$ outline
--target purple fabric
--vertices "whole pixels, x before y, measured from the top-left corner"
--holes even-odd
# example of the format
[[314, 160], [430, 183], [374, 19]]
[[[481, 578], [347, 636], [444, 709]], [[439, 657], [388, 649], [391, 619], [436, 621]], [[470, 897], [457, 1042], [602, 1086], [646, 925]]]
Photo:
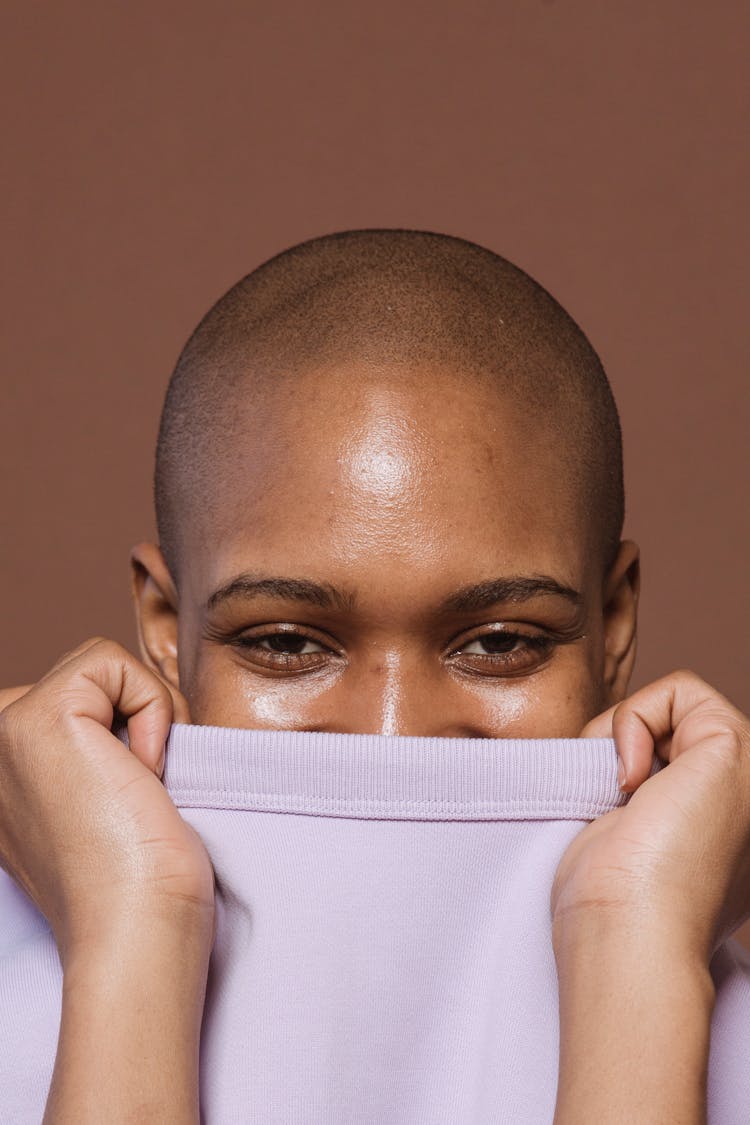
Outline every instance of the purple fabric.
[[[201, 833], [217, 874], [218, 929], [211, 961], [201, 1047], [201, 1116], [206, 1123], [262, 1122], [266, 1125], [549, 1125], [553, 1118], [558, 1068], [557, 980], [550, 933], [549, 892], [561, 853], [587, 822], [626, 801], [617, 788], [615, 744], [608, 740], [468, 740], [249, 731], [175, 725], [168, 744], [164, 782], [183, 816]], [[0, 882], [0, 1118], [16, 1125], [41, 1121], [51, 1073], [59, 1024], [61, 975], [55, 945], [45, 921], [7, 877]], [[717, 986], [709, 1070], [709, 1125], [746, 1125], [750, 1118], [750, 968], [739, 945], [730, 939], [715, 954], [710, 968]]]

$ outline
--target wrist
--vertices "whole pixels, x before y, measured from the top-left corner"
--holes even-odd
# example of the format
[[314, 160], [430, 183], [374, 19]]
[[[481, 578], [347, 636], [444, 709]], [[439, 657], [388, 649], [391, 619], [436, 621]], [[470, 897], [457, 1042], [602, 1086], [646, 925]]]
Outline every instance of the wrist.
[[558, 915], [553, 919], [553, 949], [561, 981], [578, 974], [580, 980], [590, 980], [597, 976], [615, 980], [617, 974], [634, 990], [657, 975], [663, 984], [672, 979], [702, 995], [707, 1005], [711, 1005], [715, 997], [715, 990], [707, 959], [697, 951], [692, 941], [684, 937], [672, 919], [640, 914], [621, 909], [590, 909]]
[[555, 917], [553, 942], [557, 966], [560, 1008], [560, 1067], [555, 1125], [568, 1125], [583, 1120], [609, 1121], [636, 1120], [646, 1125], [662, 1125], [667, 1121], [696, 1122], [704, 1121], [711, 1019], [715, 998], [715, 988], [706, 961], [692, 951], [690, 943], [677, 939], [666, 919], [647, 919], [636, 913], [589, 909]]
[[199, 1118], [198, 1078], [200, 1039], [212, 934], [204, 919], [189, 915], [190, 923], [175, 927], [172, 915], [166, 919], [158, 913], [134, 915], [127, 926], [121, 919], [94, 943], [73, 945], [63, 966], [63, 992], [59, 1043], [45, 1121], [96, 1125], [105, 1119], [166, 1121], [197, 1125]]
[[665, 903], [644, 896], [635, 901], [604, 902], [594, 901], [557, 908], [552, 917], [553, 948], [557, 960], [569, 956], [578, 948], [598, 948], [607, 956], [623, 958], [648, 952], [651, 956], [667, 955], [674, 961], [692, 968], [697, 975], [708, 971], [711, 955], [686, 911], [673, 910]]
[[64, 974], [88, 973], [93, 966], [127, 965], [130, 972], [137, 971], [140, 976], [158, 970], [163, 963], [176, 957], [187, 971], [201, 973], [207, 965], [215, 934], [215, 911], [213, 903], [189, 901], [172, 897], [141, 896], [130, 902], [121, 901], [78, 912], [57, 941]]

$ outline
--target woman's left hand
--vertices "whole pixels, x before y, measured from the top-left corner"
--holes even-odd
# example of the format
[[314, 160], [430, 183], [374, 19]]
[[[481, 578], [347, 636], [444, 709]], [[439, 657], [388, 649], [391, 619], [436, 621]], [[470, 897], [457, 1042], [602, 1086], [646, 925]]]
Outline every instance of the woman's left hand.
[[[712, 1016], [716, 992], [709, 965], [716, 947], [750, 915], [750, 723], [727, 699], [691, 673], [682, 671], [655, 681], [590, 721], [581, 733], [588, 737], [613, 737], [625, 769], [625, 789], [631, 800], [588, 824], [572, 841], [558, 866], [552, 889], [552, 934], [558, 979], [560, 1030], [560, 1061], [554, 1125], [576, 1125], [580, 1122], [705, 1125]], [[650, 776], [654, 752], [667, 766]]]
[[[555, 928], [570, 929], [568, 923], [593, 912], [611, 911], [615, 916], [664, 923], [678, 944], [708, 963], [716, 947], [750, 916], [750, 721], [728, 700], [691, 672], [678, 671], [646, 686], [587, 723], [581, 737], [613, 737], [626, 774], [622, 789], [632, 794], [627, 804], [597, 818], [575, 837], [558, 866], [552, 890], [551, 904]], [[654, 752], [669, 765], [650, 777]]]

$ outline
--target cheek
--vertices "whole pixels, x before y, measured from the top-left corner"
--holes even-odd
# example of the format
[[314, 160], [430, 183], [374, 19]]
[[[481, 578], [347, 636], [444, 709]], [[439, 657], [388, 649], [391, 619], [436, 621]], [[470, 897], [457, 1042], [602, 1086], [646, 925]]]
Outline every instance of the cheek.
[[586, 723], [600, 711], [601, 686], [592, 674], [588, 653], [582, 647], [566, 651], [565, 659], [554, 662], [534, 675], [516, 681], [506, 680], [501, 689], [492, 684], [467, 684], [463, 690], [472, 697], [477, 717], [490, 737], [541, 738], [574, 738], [579, 736]]
[[[406, 675], [395, 687], [400, 707], [411, 734], [453, 734], [461, 731], [464, 736], [505, 738], [577, 737], [588, 721], [604, 709], [596, 645], [590, 642], [568, 646], [545, 667], [530, 676], [500, 681], [446, 677], [436, 682], [433, 675]], [[188, 703], [193, 724], [243, 728], [289, 730], [351, 729], [372, 732], [382, 728], [383, 686], [375, 672], [371, 679], [345, 672], [324, 676], [306, 676], [299, 679], [277, 679], [249, 674], [247, 668], [226, 648], [203, 644], [181, 671], [180, 684]]]
[[314, 729], [320, 698], [330, 690], [330, 683], [309, 677], [296, 681], [249, 676], [225, 650], [210, 648], [201, 652], [192, 669], [183, 691], [188, 701], [192, 723], [249, 729]]

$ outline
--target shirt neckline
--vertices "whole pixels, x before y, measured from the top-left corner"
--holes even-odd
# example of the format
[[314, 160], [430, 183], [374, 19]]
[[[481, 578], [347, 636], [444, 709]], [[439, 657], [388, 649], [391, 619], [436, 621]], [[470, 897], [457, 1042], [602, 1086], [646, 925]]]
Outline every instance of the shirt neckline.
[[617, 781], [617, 756], [613, 739], [475, 739], [257, 730], [173, 724], [167, 744], [163, 781], [177, 807], [232, 809], [371, 819], [488, 820], [592, 819], [627, 802], [628, 796], [620, 791]]

